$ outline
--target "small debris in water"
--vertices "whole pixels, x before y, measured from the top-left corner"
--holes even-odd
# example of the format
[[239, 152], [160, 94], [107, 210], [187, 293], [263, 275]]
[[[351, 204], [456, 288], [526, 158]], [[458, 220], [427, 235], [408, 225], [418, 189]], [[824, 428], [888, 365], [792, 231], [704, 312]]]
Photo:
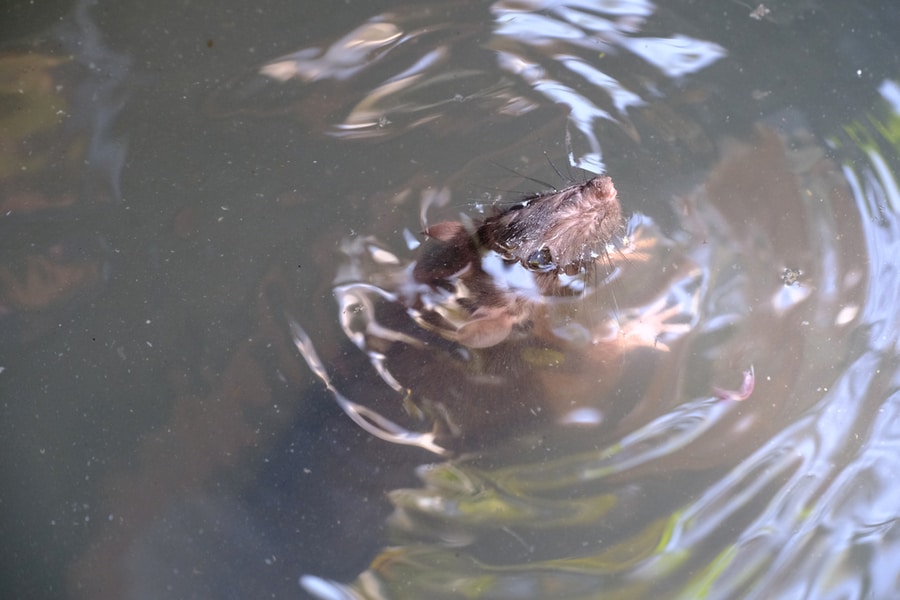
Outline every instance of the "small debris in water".
[[[761, 2], [756, 8], [751, 10], [749, 17], [755, 20], [772, 20], [770, 16], [772, 11]], [[732, 0], [737, 4], [745, 7], [749, 9], [751, 6], [739, 0]]]
[[757, 20], [761, 20], [767, 17], [771, 14], [771, 10], [761, 3], [749, 14], [750, 18]]
[[743, 401], [750, 397], [753, 392], [755, 384], [755, 376], [754, 367], [751, 365], [749, 370], [744, 371], [742, 383], [739, 390], [727, 390], [716, 387], [712, 388], [714, 393], [719, 399], [728, 400]]
[[782, 273], [781, 278], [785, 286], [792, 286], [799, 283], [800, 278], [803, 274], [802, 270], [797, 269], [793, 269], [789, 267], [785, 267]]

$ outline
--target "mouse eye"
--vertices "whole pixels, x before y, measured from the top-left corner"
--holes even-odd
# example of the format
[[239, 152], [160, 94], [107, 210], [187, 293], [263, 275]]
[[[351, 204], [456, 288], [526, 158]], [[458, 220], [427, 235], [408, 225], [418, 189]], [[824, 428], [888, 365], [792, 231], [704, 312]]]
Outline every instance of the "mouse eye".
[[530, 255], [525, 263], [526, 267], [532, 270], [547, 272], [555, 270], [557, 267], [553, 261], [550, 249], [544, 246]]

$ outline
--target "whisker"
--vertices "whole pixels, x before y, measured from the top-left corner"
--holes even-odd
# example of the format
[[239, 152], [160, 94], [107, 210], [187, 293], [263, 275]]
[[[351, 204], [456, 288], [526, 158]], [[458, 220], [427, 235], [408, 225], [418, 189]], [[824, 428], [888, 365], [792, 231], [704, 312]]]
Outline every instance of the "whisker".
[[[571, 171], [569, 171], [569, 178], [564, 177], [550, 158], [545, 149], [543, 153], [548, 163], [557, 175], [561, 181], [573, 181], [574, 178], [572, 176]], [[568, 164], [567, 169], [568, 171]]]
[[497, 163], [492, 163], [497, 167], [507, 171], [521, 178], [531, 181], [540, 185], [545, 188], [555, 190], [553, 191], [558, 191], [556, 187], [551, 184], [533, 177], [524, 174], [516, 170], [501, 164]]

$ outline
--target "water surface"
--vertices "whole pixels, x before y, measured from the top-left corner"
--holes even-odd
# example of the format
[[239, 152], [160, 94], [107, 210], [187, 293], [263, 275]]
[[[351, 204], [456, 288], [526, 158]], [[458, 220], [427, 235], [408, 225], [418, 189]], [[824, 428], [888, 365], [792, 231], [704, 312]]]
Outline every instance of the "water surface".
[[[0, 401], [2, 426], [4, 581], [11, 597], [296, 597], [314, 593], [353, 597], [894, 597], [897, 593], [896, 293], [898, 72], [897, 9], [884, 2], [765, 3], [767, 11], [730, 1], [712, 11], [691, 2], [611, 1], [219, 5], [74, 3], [38, 13], [10, 7], [0, 61], [2, 156], [0, 163]], [[644, 214], [636, 239], [647, 245], [578, 308], [583, 330], [610, 333], [609, 341], [556, 354], [507, 346], [495, 351], [521, 386], [517, 398], [459, 380], [416, 377], [411, 364], [435, 365], [437, 349], [403, 352], [388, 367], [414, 402], [458, 393], [458, 410], [479, 411], [491, 400], [504, 403], [476, 437], [445, 456], [375, 438], [348, 419], [301, 355], [292, 323], [302, 325], [335, 387], [347, 398], [387, 415], [411, 431], [428, 431], [373, 361], [374, 339], [355, 345], [334, 295], [351, 283], [392, 293], [425, 222], [478, 216], [498, 202], [555, 186], [598, 172], [613, 176], [626, 213]], [[749, 399], [736, 400], [723, 391], [738, 390], [752, 365], [755, 385]]]

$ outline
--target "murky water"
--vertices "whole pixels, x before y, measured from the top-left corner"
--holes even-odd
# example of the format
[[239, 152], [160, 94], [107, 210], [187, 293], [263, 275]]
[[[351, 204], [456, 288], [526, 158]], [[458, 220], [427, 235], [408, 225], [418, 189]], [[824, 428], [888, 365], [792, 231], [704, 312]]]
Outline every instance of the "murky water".
[[[887, 3], [774, 2], [763, 5], [583, 1], [571, 2], [322, 3], [200, 6], [85, 3], [41, 9], [9, 8], [0, 58], [0, 203], [0, 382], [4, 585], [10, 597], [137, 598], [184, 597], [474, 598], [739, 597], [892, 598], [898, 590], [897, 362], [898, 125], [900, 121], [900, 11]], [[411, 280], [424, 226], [449, 221], [471, 224], [522, 196], [584, 180], [601, 171], [613, 177], [629, 226], [595, 270], [568, 283], [587, 291], [545, 299], [469, 344], [457, 331], [473, 314], [448, 289]]]

